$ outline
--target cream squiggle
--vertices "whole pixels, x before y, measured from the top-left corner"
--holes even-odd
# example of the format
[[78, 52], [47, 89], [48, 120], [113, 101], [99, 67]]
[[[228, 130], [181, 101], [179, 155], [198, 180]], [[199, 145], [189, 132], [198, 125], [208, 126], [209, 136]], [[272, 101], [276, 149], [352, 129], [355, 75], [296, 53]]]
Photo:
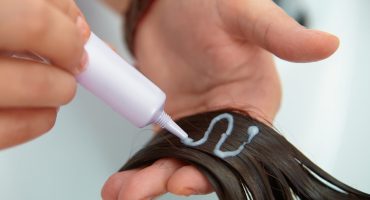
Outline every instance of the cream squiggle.
[[228, 113], [224, 113], [215, 117], [211, 122], [203, 137], [197, 141], [192, 140], [194, 139], [189, 138], [185, 140], [182, 140], [182, 143], [189, 146], [198, 146], [204, 144], [207, 140], [215, 125], [215, 124], [221, 120], [226, 119], [228, 122], [227, 130], [222, 134], [220, 139], [217, 143], [214, 149], [213, 153], [217, 156], [221, 158], [231, 157], [232, 156], [236, 156], [240, 153], [241, 153], [245, 146], [245, 145], [250, 143], [253, 139], [259, 132], [259, 128], [256, 126], [251, 126], [249, 127], [247, 132], [248, 137], [246, 142], [244, 142], [239, 146], [237, 150], [231, 151], [223, 151], [222, 152], [221, 147], [226, 140], [232, 133], [232, 132], [234, 125], [234, 119], [232, 115]]

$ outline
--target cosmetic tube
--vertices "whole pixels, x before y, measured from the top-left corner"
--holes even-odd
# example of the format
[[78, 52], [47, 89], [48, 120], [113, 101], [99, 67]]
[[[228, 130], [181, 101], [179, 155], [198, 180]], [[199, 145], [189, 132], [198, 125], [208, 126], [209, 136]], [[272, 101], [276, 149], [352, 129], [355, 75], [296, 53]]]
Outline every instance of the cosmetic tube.
[[85, 46], [85, 49], [88, 55], [88, 60], [84, 71], [77, 76], [77, 80], [81, 85], [103, 101], [122, 116], [137, 127], [141, 128], [151, 124], [157, 124], [166, 129], [184, 141], [188, 136], [171, 118], [164, 110], [166, 96], [164, 92], [135, 68], [123, 59], [104, 42], [97, 37], [93, 32], [91, 35]]

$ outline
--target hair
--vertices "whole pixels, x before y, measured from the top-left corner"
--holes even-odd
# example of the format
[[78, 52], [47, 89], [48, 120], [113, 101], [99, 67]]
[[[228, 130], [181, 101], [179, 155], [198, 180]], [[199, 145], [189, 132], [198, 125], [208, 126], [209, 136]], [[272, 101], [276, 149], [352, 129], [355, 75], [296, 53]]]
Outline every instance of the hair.
[[[357, 190], [339, 181], [321, 169], [305, 156], [273, 128], [253, 118], [247, 114], [236, 111], [226, 111], [222, 110], [185, 117], [176, 122], [187, 132], [192, 139], [199, 140], [208, 129], [211, 120], [223, 113], [229, 113], [233, 118], [233, 128], [230, 134], [219, 150], [226, 151], [234, 151], [243, 145], [244, 149], [237, 155], [223, 158], [214, 154], [215, 147], [228, 128], [228, 121], [223, 119], [215, 123], [206, 142], [198, 146], [189, 146], [184, 144], [175, 136], [163, 129], [142, 149], [135, 154], [119, 171], [128, 170], [148, 166], [157, 160], [163, 158], [174, 158], [193, 165], [199, 169], [208, 179], [220, 200], [235, 200], [252, 199], [263, 200], [284, 199], [288, 200], [295, 199], [321, 199], [354, 200], [370, 199], [370, 195]], [[260, 132], [250, 141], [246, 142], [246, 138], [250, 138], [247, 131], [250, 126], [257, 126]]]

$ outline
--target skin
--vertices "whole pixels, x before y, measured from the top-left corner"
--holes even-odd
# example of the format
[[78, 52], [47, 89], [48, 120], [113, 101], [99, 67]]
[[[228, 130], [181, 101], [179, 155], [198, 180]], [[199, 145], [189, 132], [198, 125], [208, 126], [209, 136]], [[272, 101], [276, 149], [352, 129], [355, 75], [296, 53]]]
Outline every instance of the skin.
[[[74, 97], [76, 86], [75, 75], [82, 71], [82, 66], [86, 60], [83, 48], [84, 43], [88, 37], [90, 31], [80, 11], [72, 0], [1, 0], [0, 5], [0, 93], [0, 149], [23, 143], [37, 137], [51, 129], [54, 125], [59, 107], [67, 103]], [[51, 64], [45, 64], [27, 59], [15, 59], [10, 52], [33, 52], [49, 60]]]
[[127, 10], [129, 6], [130, 2], [130, 0], [104, 0], [105, 3], [111, 8], [118, 13], [125, 13]]
[[[170, 115], [176, 118], [202, 112], [224, 108], [236, 108], [241, 109], [262, 120], [272, 122], [279, 108], [281, 97], [281, 87], [272, 56], [273, 54], [285, 60], [296, 62], [309, 62], [316, 61], [329, 57], [337, 48], [340, 42], [335, 36], [319, 31], [306, 29], [295, 22], [270, 0], [176, 0], [161, 0], [156, 1], [149, 13], [143, 20], [137, 32], [135, 44], [135, 52], [138, 68], [147, 76], [163, 89], [167, 95], [166, 110]], [[183, 195], [205, 194], [211, 192], [212, 188], [205, 177], [194, 167], [173, 159], [161, 159], [149, 167], [114, 174], [105, 184], [102, 191], [103, 200], [143, 200], [152, 199], [167, 192]]]
[[[138, 68], [164, 90], [168, 98], [165, 110], [175, 118], [206, 111], [232, 107], [244, 110], [261, 119], [272, 121], [279, 108], [281, 97], [281, 90], [271, 53], [290, 61], [305, 62], [314, 61], [326, 58], [335, 51], [339, 43], [336, 37], [319, 31], [307, 30], [297, 24], [269, 0], [176, 0], [162, 0], [156, 2], [153, 8], [140, 26], [135, 43]], [[0, 149], [16, 145], [35, 138], [51, 129], [55, 122], [58, 108], [71, 100], [75, 94], [76, 84], [74, 76], [83, 70], [83, 65], [86, 61], [83, 45], [89, 35], [89, 28], [80, 11], [72, 0], [1, 0], [0, 8]], [[151, 199], [167, 192], [181, 195], [204, 194], [213, 190], [204, 176], [193, 167], [172, 159], [163, 159], [146, 168], [128, 171], [115, 174], [108, 180], [103, 189], [102, 194], [104, 200], [128, 199], [133, 200]], [[51, 64], [45, 64], [35, 61], [12, 58], [10, 52], [34, 52], [49, 60]], [[125, 5], [116, 9], [123, 12]]]

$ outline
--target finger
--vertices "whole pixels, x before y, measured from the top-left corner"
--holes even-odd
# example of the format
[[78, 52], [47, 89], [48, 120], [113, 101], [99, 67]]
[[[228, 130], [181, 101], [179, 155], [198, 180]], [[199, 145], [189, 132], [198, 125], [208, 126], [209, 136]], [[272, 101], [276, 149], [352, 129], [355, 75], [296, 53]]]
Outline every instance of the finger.
[[90, 29], [89, 25], [88, 25], [84, 16], [80, 9], [78, 7], [74, 0], [62, 0], [64, 1], [58, 0], [46, 0], [54, 6], [59, 9], [65, 14], [70, 17], [73, 22], [75, 22], [83, 36], [84, 42], [86, 42], [89, 37], [91, 32]]
[[337, 50], [339, 43], [338, 37], [319, 31], [306, 29], [289, 16], [279, 7], [272, 1], [264, 0], [266, 5], [256, 3], [260, 0], [254, 0], [256, 6], [255, 13], [247, 14], [250, 18], [254, 18], [254, 26], [252, 29], [252, 35], [261, 46], [283, 59], [300, 62], [317, 61], [326, 58]]
[[75, 3], [74, 0], [44, 0], [54, 6], [61, 11], [70, 17], [72, 21], [75, 21], [77, 18], [81, 13], [79, 9]]
[[168, 182], [167, 186], [168, 192], [178, 195], [183, 195], [187, 196], [201, 194], [207, 194], [211, 192], [213, 190], [211, 185], [206, 177], [201, 173], [194, 166], [188, 165], [184, 166], [175, 172], [171, 177]]
[[105, 3], [109, 6], [115, 11], [119, 14], [126, 13], [127, 10], [129, 6], [130, 2], [129, 0], [104, 0]]
[[83, 52], [83, 38], [75, 22], [73, 21], [58, 9], [42, 0], [27, 1], [13, 0], [4, 0], [6, 1], [0, 8], [0, 49], [11, 51], [30, 51], [35, 52], [49, 59], [52, 63], [73, 73], [78, 73], [79, 71], [80, 62]]
[[0, 58], [0, 90], [1, 94], [0, 103], [0, 107], [56, 107], [68, 103], [74, 96], [76, 92], [76, 80], [72, 75], [59, 68], [36, 62], [10, 58]]
[[[335, 52], [339, 45], [339, 41], [337, 37], [320, 31], [312, 30], [307, 29], [299, 24], [293, 19], [286, 14], [283, 10], [270, 0], [251, 0], [247, 1], [238, 1], [244, 3], [235, 4], [240, 14], [233, 18], [233, 23], [237, 23], [237, 26], [245, 38], [249, 38], [250, 42], [254, 42], [283, 59], [291, 61], [302, 62], [314, 61], [323, 59]], [[233, 6], [231, 2], [228, 6]]]
[[124, 171], [113, 175], [108, 179], [104, 185], [101, 193], [103, 200], [117, 200], [119, 195], [119, 193], [122, 187], [124, 182], [126, 181], [136, 173], [139, 171], [137, 170], [127, 170], [129, 171]]
[[167, 192], [167, 183], [172, 174], [183, 165], [179, 161], [172, 159], [162, 159], [157, 161], [149, 167], [143, 169], [135, 174], [122, 184], [124, 185], [121, 190], [119, 196], [118, 200], [126, 200], [128, 199], [133, 200], [152, 199]]
[[31, 109], [6, 109], [0, 110], [0, 149], [5, 148], [16, 145], [35, 138], [48, 131], [54, 126], [55, 121], [57, 112], [55, 108], [35, 108]]

